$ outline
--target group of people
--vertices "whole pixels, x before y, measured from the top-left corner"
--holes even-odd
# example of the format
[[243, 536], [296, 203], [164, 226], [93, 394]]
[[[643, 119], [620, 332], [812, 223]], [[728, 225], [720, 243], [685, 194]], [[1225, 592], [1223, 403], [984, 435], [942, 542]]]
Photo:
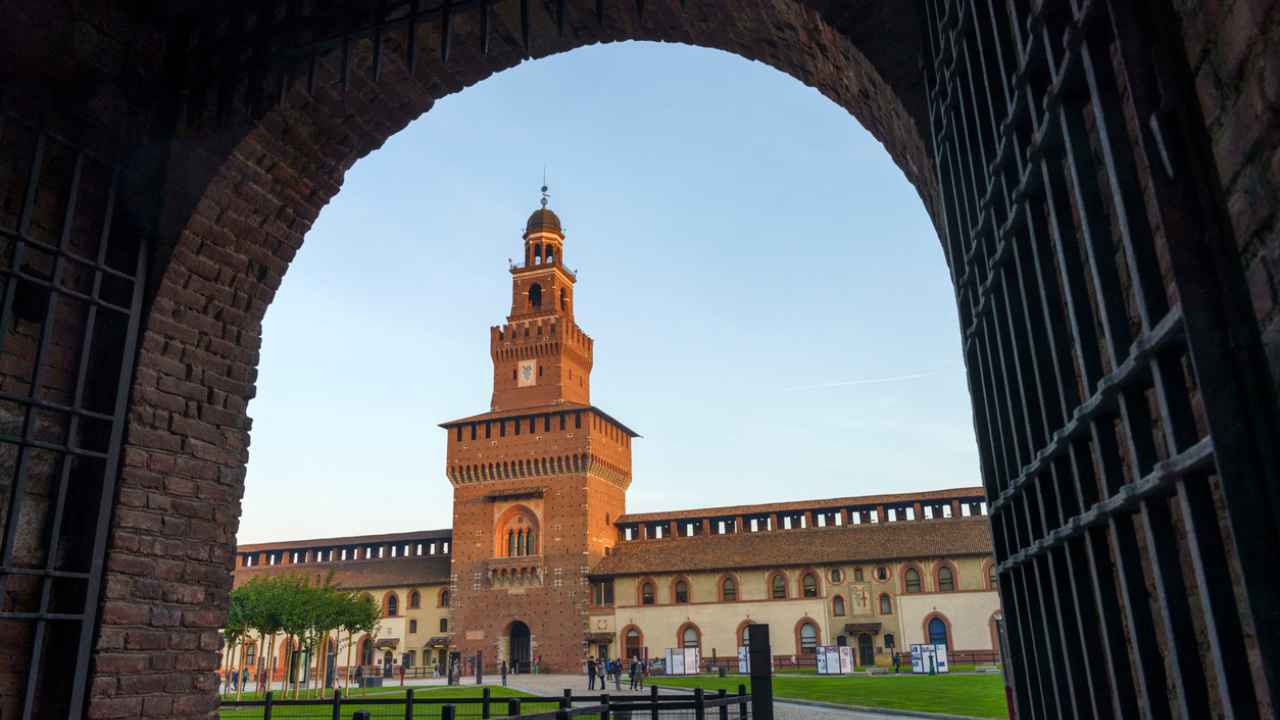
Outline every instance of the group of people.
[[[620, 690], [622, 676], [624, 669], [624, 661], [618, 658], [611, 659], [593, 658], [586, 658], [586, 672], [588, 679], [588, 690], [595, 690], [598, 677], [601, 690], [606, 690], [609, 679], [613, 680], [615, 689]], [[634, 690], [643, 689], [644, 679], [647, 674], [647, 668], [644, 662], [632, 657], [626, 664], [626, 668], [629, 679], [629, 689]]]
[[229, 686], [229, 692], [234, 692], [247, 686], [250, 676], [248, 667], [243, 667], [238, 670], [233, 669], [225, 675], [225, 680]]

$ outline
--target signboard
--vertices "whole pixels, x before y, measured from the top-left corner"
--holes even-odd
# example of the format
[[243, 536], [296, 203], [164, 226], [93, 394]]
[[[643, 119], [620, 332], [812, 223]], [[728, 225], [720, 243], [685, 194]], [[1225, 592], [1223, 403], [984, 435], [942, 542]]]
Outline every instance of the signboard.
[[844, 670], [842, 669], [840, 648], [836, 646], [818, 646], [816, 649], [816, 656], [817, 674], [824, 675], [834, 675], [843, 674]]
[[741, 646], [737, 648], [738, 654], [738, 672], [741, 674], [750, 674], [750, 665], [749, 648], [745, 646]]
[[522, 360], [518, 364], [517, 387], [526, 387], [536, 385], [537, 377], [537, 362], [534, 358], [529, 360]]
[[848, 674], [852, 672], [854, 668], [853, 653], [853, 648], [848, 646], [843, 646], [839, 648], [839, 658], [841, 673]]
[[699, 673], [700, 661], [700, 650], [696, 648], [668, 648], [666, 652], [666, 665], [665, 670], [667, 675], [690, 675]]
[[945, 644], [911, 644], [912, 674], [949, 673], [949, 668], [947, 657], [947, 649]]
[[696, 674], [700, 672], [700, 648], [684, 648], [684, 665], [686, 674]]

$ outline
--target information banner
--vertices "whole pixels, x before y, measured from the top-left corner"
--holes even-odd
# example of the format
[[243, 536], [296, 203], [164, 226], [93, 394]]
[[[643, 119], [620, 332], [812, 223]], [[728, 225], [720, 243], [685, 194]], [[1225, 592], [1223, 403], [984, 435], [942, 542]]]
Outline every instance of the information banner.
[[837, 675], [846, 672], [842, 667], [840, 648], [837, 646], [817, 646], [816, 653], [817, 674], [824, 675]]
[[843, 646], [839, 648], [840, 667], [843, 674], [850, 674], [853, 670], [853, 648], [848, 646]]
[[689, 675], [698, 673], [700, 665], [700, 652], [698, 648], [667, 648], [666, 653], [666, 664], [665, 671], [667, 675]]
[[949, 673], [949, 667], [947, 659], [947, 649], [945, 644], [911, 644], [912, 672], [916, 674]]
[[750, 674], [750, 663], [749, 648], [745, 646], [741, 646], [737, 648], [738, 654], [738, 672], [741, 674]]
[[684, 648], [684, 664], [685, 674], [691, 675], [700, 673], [700, 648]]

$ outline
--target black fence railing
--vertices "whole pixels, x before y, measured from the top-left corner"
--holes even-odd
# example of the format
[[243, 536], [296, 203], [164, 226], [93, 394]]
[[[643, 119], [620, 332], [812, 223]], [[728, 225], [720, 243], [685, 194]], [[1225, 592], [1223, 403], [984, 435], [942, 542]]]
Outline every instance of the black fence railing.
[[277, 699], [272, 691], [262, 699], [221, 702], [219, 715], [222, 720], [270, 720], [274, 718], [329, 720], [374, 720], [378, 719], [457, 720], [472, 718], [483, 720], [501, 717], [529, 720], [565, 720], [580, 717], [610, 720], [745, 720], [752, 717], [751, 697], [743, 684], [735, 694], [721, 690], [715, 694], [706, 694], [700, 687], [691, 693], [662, 693], [655, 687], [646, 695], [575, 695], [569, 689], [561, 696], [494, 697], [489, 688], [483, 688], [481, 695], [473, 697], [449, 697], [433, 694], [416, 698], [414, 688], [408, 688], [403, 696], [388, 697], [352, 695], [339, 691], [326, 699]]

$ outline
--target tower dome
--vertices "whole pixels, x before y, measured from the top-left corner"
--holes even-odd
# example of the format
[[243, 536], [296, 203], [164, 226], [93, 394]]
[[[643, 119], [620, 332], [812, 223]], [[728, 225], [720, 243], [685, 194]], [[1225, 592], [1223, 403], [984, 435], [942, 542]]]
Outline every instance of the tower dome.
[[557, 215], [546, 207], [543, 207], [536, 210], [530, 215], [526, 225], [526, 233], [530, 233], [549, 230], [563, 235], [560, 220]]

